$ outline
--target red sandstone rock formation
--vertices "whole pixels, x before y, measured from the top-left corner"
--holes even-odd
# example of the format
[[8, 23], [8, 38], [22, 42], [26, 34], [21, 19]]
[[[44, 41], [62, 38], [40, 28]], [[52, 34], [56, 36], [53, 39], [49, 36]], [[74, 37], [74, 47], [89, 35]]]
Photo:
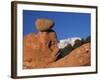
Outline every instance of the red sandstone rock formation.
[[34, 68], [38, 68], [53, 67], [57, 67], [72, 66], [78, 66], [89, 65], [90, 63], [90, 45], [89, 43], [85, 44], [71, 52], [71, 53], [63, 58], [62, 58], [58, 60], [57, 59], [59, 50], [57, 46], [57, 39], [56, 32], [52, 30], [51, 29], [54, 23], [53, 22], [53, 21], [46, 19], [39, 19], [35, 21], [36, 25], [36, 26], [39, 31], [39, 33], [37, 34], [31, 33], [28, 35], [24, 37], [24, 49], [23, 64], [23, 68], [25, 69]]
[[[46, 34], [44, 33], [42, 34], [40, 33], [36, 35], [33, 33], [29, 34], [28, 36], [24, 37], [24, 68], [27, 67], [28, 68], [32, 68], [30, 67], [34, 68], [41, 67], [45, 67], [46, 64], [47, 66], [47, 64], [55, 61], [57, 57], [57, 54], [59, 50], [57, 47], [57, 42], [55, 32], [49, 32]], [[39, 35], [41, 34], [41, 36]]]
[[47, 65], [49, 67], [72, 67], [75, 66], [73, 67], [78, 66], [87, 66], [91, 65], [90, 57], [91, 53], [90, 55], [91, 51], [90, 53], [91, 49], [90, 48], [90, 43], [86, 43], [88, 44], [85, 44], [77, 48], [70, 53], [68, 53], [70, 54], [61, 59], [52, 63]]

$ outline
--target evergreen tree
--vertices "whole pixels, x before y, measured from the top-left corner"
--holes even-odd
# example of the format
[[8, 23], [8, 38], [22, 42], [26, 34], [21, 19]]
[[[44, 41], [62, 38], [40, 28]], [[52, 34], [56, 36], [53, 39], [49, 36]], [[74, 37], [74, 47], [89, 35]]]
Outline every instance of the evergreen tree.
[[81, 40], [81, 44], [82, 46], [85, 42], [84, 38], [82, 38]]
[[81, 40], [77, 40], [79, 39], [75, 40], [75, 45], [74, 43], [73, 49], [74, 49], [82, 45], [82, 44]]
[[92, 37], [88, 36], [85, 41], [85, 43], [87, 43], [91, 42], [91, 38]]
[[68, 44], [66, 47], [61, 50], [61, 54], [63, 57], [69, 54], [72, 50], [73, 49], [71, 44]]

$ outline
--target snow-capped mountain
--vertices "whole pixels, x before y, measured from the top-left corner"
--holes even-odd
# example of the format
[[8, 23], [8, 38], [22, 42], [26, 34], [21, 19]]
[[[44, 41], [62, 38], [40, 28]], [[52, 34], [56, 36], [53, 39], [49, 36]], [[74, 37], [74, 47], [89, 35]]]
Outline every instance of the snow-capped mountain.
[[69, 44], [71, 44], [73, 46], [75, 44], [75, 40], [78, 40], [76, 39], [81, 40], [81, 38], [79, 37], [72, 37], [74, 38], [70, 38], [64, 39], [59, 41], [58, 46], [59, 48], [63, 48], [67, 46]]

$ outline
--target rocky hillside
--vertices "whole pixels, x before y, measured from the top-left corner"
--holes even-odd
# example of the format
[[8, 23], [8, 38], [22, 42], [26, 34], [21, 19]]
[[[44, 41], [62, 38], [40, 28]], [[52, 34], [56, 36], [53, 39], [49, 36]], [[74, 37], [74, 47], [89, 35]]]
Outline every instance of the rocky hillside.
[[91, 52], [89, 51], [91, 51], [90, 47], [90, 43], [87, 43], [77, 48], [70, 53], [68, 54], [70, 55], [68, 55], [63, 58], [62, 58], [59, 60], [50, 64], [49, 63], [49, 67], [65, 67], [63, 66], [67, 67], [80, 66], [90, 66], [91, 64], [90, 58], [91, 54]]

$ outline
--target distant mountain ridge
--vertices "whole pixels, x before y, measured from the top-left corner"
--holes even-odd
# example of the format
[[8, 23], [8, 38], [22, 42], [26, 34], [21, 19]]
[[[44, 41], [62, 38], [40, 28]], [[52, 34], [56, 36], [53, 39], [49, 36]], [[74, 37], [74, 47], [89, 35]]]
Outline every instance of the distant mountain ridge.
[[71, 44], [73, 46], [75, 44], [75, 40], [81, 40], [81, 38], [79, 37], [71, 37], [73, 38], [69, 38], [61, 40], [58, 42], [58, 46], [59, 48], [63, 48], [67, 46], [69, 44]]

